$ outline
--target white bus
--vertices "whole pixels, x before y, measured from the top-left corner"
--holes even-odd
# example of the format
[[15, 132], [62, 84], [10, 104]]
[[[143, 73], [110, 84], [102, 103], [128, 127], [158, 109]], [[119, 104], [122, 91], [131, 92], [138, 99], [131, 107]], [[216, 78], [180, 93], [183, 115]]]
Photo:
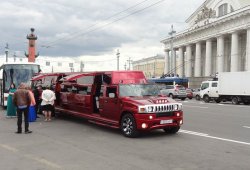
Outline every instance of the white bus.
[[3, 106], [7, 106], [7, 102], [9, 87], [10, 89], [10, 84], [13, 83], [16, 85], [16, 89], [20, 84], [21, 82], [28, 83], [29, 83], [31, 78], [40, 71], [40, 65], [33, 63], [5, 63], [0, 66], [0, 105]]

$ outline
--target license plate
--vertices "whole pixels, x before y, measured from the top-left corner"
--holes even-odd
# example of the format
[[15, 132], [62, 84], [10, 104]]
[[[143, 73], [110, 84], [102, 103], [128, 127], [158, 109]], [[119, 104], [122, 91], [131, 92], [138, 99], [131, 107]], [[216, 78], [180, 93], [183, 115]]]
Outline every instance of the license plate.
[[173, 120], [171, 119], [169, 120], [162, 120], [161, 119], [160, 124], [168, 124], [173, 123]]

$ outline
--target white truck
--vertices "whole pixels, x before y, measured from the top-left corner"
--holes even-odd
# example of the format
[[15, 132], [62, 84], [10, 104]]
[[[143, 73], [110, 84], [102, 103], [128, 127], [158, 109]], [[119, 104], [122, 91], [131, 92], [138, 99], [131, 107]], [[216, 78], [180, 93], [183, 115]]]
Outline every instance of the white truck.
[[213, 100], [218, 103], [222, 101], [232, 101], [233, 104], [240, 104], [238, 103], [250, 104], [250, 72], [222, 72], [218, 74], [218, 80], [203, 81], [201, 85], [201, 89], [200, 93], [201, 97], [205, 102], [209, 102]]

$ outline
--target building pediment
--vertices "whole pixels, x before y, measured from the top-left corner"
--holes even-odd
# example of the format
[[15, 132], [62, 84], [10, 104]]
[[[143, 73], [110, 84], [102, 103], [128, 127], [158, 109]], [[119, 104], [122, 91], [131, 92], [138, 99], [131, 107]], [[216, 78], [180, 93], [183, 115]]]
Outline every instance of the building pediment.
[[208, 24], [214, 22], [218, 20], [222, 17], [227, 15], [237, 10], [246, 6], [250, 5], [250, 1], [248, 0], [207, 0], [185, 21], [187, 22], [189, 26], [189, 30], [191, 29], [195, 29]]

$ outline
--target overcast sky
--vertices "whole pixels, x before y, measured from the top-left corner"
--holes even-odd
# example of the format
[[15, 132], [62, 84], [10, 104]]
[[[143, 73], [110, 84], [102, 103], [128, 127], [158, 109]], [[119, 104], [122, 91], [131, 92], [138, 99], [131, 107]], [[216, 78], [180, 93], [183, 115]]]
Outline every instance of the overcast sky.
[[112, 69], [116, 66], [116, 50], [120, 49], [120, 68], [123, 68], [126, 60], [130, 57], [133, 61], [143, 58], [154, 56], [158, 54], [163, 54], [163, 45], [159, 42], [168, 36], [172, 23], [177, 32], [186, 28], [185, 20], [202, 4], [205, 0], [131, 0], [70, 0], [32, 0], [11, 0], [5, 1], [1, 0], [0, 3], [1, 8], [0, 13], [0, 55], [4, 56], [4, 48], [7, 41], [10, 49], [10, 55], [15, 52], [20, 54], [27, 50], [27, 42], [26, 35], [30, 33], [30, 28], [35, 28], [35, 33], [38, 37], [37, 44], [37, 50], [41, 56], [62, 57], [73, 57], [76, 59], [81, 58], [86, 64], [95, 65], [95, 69], [106, 69], [105, 66]]

